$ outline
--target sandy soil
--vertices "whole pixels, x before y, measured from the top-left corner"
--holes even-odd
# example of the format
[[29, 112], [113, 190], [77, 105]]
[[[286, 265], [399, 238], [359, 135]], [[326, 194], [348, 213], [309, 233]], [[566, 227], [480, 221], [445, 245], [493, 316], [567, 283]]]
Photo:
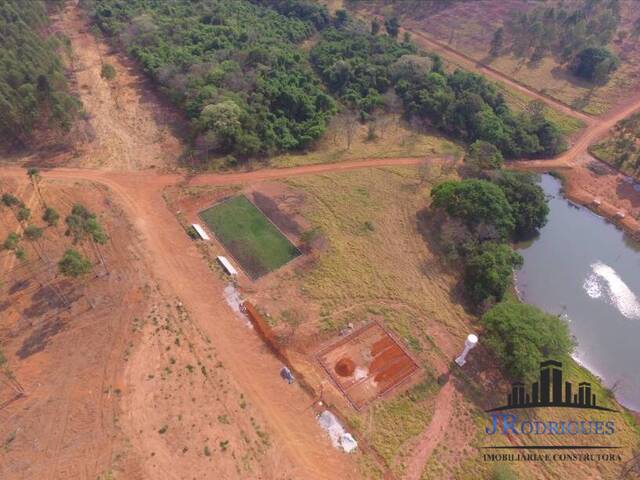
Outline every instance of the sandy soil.
[[[143, 315], [147, 306], [146, 282], [150, 281], [138, 258], [127, 220], [100, 187], [87, 182], [44, 182], [39, 186], [43, 200], [63, 213], [74, 203], [80, 201], [98, 214], [110, 237], [108, 244], [96, 250], [87, 244], [76, 247], [92, 259], [94, 266], [92, 277], [87, 282], [67, 280], [56, 275], [55, 262], [71, 243], [62, 226], [47, 228], [42, 239], [34, 243], [23, 241], [28, 256], [25, 263], [18, 262], [10, 251], [2, 254], [2, 271], [0, 345], [8, 361], [8, 366], [24, 389], [25, 395], [2, 404], [0, 411], [0, 437], [4, 445], [0, 453], [0, 477], [9, 479], [54, 478], [95, 478], [115, 464], [126, 462], [135, 470], [136, 459], [122, 457], [126, 442], [116, 420], [122, 413], [119, 394], [124, 388], [125, 353], [129, 342], [137, 338], [131, 330], [136, 318]], [[36, 219], [43, 213], [40, 200], [24, 176], [19, 179], [1, 179], [1, 190], [15, 192], [31, 207]], [[19, 228], [9, 209], [2, 208], [0, 234], [2, 238]], [[3, 381], [0, 396], [6, 396], [9, 390]]]
[[[84, 13], [77, 5], [79, 0], [67, 2], [66, 8], [58, 17], [54, 17], [54, 30], [59, 30], [70, 39], [72, 53], [69, 66], [72, 74], [72, 81], [85, 109], [88, 126], [85, 130], [84, 142], [80, 143], [71, 161], [65, 158], [65, 164], [115, 170], [137, 170], [152, 167], [174, 167], [183, 147], [175, 134], [175, 125], [182, 119], [175, 111], [163, 103], [148, 85], [147, 80], [136, 70], [131, 61], [113, 52], [111, 48], [93, 36]], [[109, 82], [101, 77], [101, 69], [104, 64], [110, 64], [116, 69], [116, 77]]]

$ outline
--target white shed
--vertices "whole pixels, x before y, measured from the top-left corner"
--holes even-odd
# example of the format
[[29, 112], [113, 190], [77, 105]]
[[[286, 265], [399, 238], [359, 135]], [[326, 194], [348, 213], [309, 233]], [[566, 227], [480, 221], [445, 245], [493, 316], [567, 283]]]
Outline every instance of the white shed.
[[201, 225], [197, 224], [192, 224], [192, 226], [203, 240], [208, 241], [210, 240], [210, 238]]
[[232, 276], [236, 276], [237, 275], [237, 271], [236, 270], [225, 256], [217, 256], [217, 259], [223, 268], [227, 273], [228, 274]]

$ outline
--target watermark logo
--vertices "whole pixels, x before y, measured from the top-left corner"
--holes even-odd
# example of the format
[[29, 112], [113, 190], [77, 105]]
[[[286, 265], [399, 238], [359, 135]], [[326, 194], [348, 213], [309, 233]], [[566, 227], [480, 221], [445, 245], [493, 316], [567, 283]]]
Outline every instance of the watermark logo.
[[[616, 410], [598, 404], [598, 399], [589, 382], [581, 382], [576, 385], [563, 379], [562, 363], [554, 360], [548, 360], [540, 364], [539, 379], [527, 389], [525, 384], [521, 382], [513, 383], [504, 405], [487, 410], [490, 415], [490, 425], [485, 428], [485, 434], [493, 438], [502, 435], [509, 437], [512, 445], [489, 445], [481, 448], [493, 452], [483, 454], [486, 461], [543, 461], [547, 460], [578, 461], [621, 461], [620, 455], [613, 451], [621, 449], [621, 446], [603, 445], [584, 439], [610, 438], [616, 433], [616, 423], [608, 414], [603, 417], [602, 413], [616, 413]], [[550, 444], [523, 444], [528, 440], [542, 435], [551, 436], [566, 436], [574, 440], [583, 439], [567, 444], [555, 441]], [[560, 410], [559, 418], [541, 420], [531, 416], [530, 410], [547, 409], [567, 409], [566, 413]], [[572, 418], [573, 409], [597, 411], [600, 415], [596, 419]], [[517, 410], [528, 409], [526, 418], [519, 418]], [[515, 452], [497, 453], [498, 450], [510, 450]], [[545, 452], [552, 450], [565, 452]], [[525, 452], [533, 450], [538, 452]]]

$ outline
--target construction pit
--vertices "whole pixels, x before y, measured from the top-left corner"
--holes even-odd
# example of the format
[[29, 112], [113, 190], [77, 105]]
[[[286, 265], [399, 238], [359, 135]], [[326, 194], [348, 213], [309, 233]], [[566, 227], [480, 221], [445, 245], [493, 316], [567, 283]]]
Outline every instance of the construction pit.
[[406, 381], [419, 370], [419, 366], [414, 359], [392, 334], [375, 321], [355, 331], [321, 351], [317, 356], [319, 363], [356, 410], [360, 410], [377, 398], [387, 393]]

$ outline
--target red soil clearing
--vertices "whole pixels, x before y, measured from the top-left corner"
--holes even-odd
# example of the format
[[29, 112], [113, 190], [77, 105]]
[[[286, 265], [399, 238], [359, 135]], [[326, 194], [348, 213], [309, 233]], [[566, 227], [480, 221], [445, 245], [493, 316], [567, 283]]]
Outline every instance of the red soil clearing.
[[388, 392], [405, 381], [418, 370], [418, 365], [412, 357], [392, 335], [377, 323], [371, 323], [347, 336], [318, 354], [318, 360], [323, 367], [352, 405], [357, 411], [376, 398]]

